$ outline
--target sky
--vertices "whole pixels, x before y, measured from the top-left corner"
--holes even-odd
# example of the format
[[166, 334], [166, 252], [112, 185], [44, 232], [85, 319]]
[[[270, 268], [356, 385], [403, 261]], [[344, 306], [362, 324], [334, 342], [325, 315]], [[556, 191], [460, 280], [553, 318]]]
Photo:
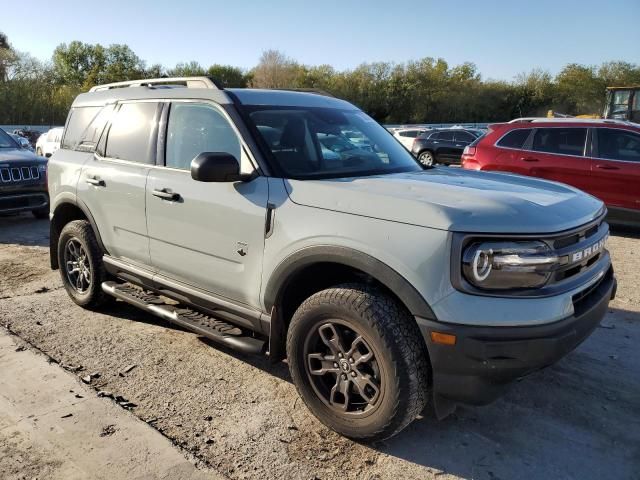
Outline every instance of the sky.
[[[57, 44], [74, 40], [104, 44], [127, 43], [148, 65], [159, 63], [171, 68], [178, 62], [195, 60], [206, 67], [214, 63], [228, 64], [247, 69], [255, 66], [263, 50], [276, 48], [301, 63], [309, 65], [330, 64], [339, 70], [350, 69], [364, 62], [387, 61], [398, 63], [427, 57], [444, 58], [451, 66], [472, 61], [485, 78], [511, 80], [519, 73], [541, 68], [555, 74], [567, 63], [594, 65], [613, 59], [640, 64], [640, 0], [516, 0], [434, 1], [324, 0], [312, 2], [289, 0], [170, 0], [114, 0], [95, 2], [88, 0], [29, 0], [27, 10], [35, 15], [27, 22], [0, 15], [0, 28], [17, 50], [28, 52], [42, 60], [50, 59]], [[0, 6], [13, 4], [10, 0], [0, 0]]]

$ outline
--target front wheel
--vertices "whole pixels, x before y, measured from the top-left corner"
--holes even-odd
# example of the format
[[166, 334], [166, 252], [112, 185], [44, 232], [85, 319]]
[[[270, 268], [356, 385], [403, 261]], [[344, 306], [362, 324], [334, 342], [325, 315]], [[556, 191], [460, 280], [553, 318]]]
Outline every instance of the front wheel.
[[371, 441], [387, 438], [396, 434], [410, 423], [426, 406], [429, 381], [428, 355], [420, 333], [414, 320], [401, 305], [381, 291], [361, 284], [345, 284], [316, 293], [304, 302], [294, 314], [288, 333], [287, 352], [292, 378], [306, 405], [321, 422], [339, 433], [351, 438]]
[[69, 295], [75, 303], [86, 308], [96, 308], [102, 305], [110, 298], [102, 290], [101, 284], [108, 279], [102, 260], [102, 255], [93, 231], [88, 221], [84, 220], [76, 220], [67, 224], [61, 231], [58, 243], [58, 262], [63, 285]]
[[427, 167], [429, 167], [433, 166], [436, 162], [435, 163], [435, 158], [433, 153], [429, 151], [423, 151], [418, 157], [418, 159], [421, 164]]

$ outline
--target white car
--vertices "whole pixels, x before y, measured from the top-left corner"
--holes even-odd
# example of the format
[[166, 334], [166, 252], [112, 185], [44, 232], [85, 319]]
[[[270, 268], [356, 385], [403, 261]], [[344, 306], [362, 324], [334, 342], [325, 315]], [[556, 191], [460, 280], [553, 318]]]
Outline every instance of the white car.
[[36, 154], [40, 156], [49, 157], [56, 151], [59, 149], [63, 131], [63, 127], [56, 127], [41, 135], [38, 139], [36, 143]]
[[399, 140], [402, 145], [409, 150], [411, 150], [414, 141], [416, 137], [431, 130], [432, 129], [426, 128], [398, 128], [392, 132], [394, 137]]

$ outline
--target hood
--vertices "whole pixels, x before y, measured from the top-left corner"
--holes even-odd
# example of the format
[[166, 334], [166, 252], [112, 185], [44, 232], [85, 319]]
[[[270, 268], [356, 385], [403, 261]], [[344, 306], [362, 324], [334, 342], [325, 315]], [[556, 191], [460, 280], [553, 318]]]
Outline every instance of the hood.
[[4, 166], [8, 166], [28, 163], [29, 165], [47, 163], [46, 159], [37, 155], [30, 151], [22, 149], [16, 149], [0, 148], [0, 165]]
[[566, 230], [586, 223], [597, 217], [603, 209], [603, 202], [577, 189], [563, 184], [512, 174], [482, 172], [446, 167], [437, 167], [432, 169], [418, 172], [366, 177], [322, 180], [285, 180], [290, 199], [297, 204], [427, 227], [460, 232], [507, 233], [551, 233]]

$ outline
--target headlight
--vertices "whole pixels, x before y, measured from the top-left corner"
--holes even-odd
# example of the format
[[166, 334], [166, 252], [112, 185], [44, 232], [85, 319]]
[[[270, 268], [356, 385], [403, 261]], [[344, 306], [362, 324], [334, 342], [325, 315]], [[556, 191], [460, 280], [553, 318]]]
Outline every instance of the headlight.
[[536, 241], [508, 242], [474, 242], [464, 250], [462, 257], [462, 269], [465, 279], [478, 289], [497, 290], [535, 288], [545, 285], [554, 271], [561, 264], [561, 259], [553, 253], [548, 245], [542, 242]]

